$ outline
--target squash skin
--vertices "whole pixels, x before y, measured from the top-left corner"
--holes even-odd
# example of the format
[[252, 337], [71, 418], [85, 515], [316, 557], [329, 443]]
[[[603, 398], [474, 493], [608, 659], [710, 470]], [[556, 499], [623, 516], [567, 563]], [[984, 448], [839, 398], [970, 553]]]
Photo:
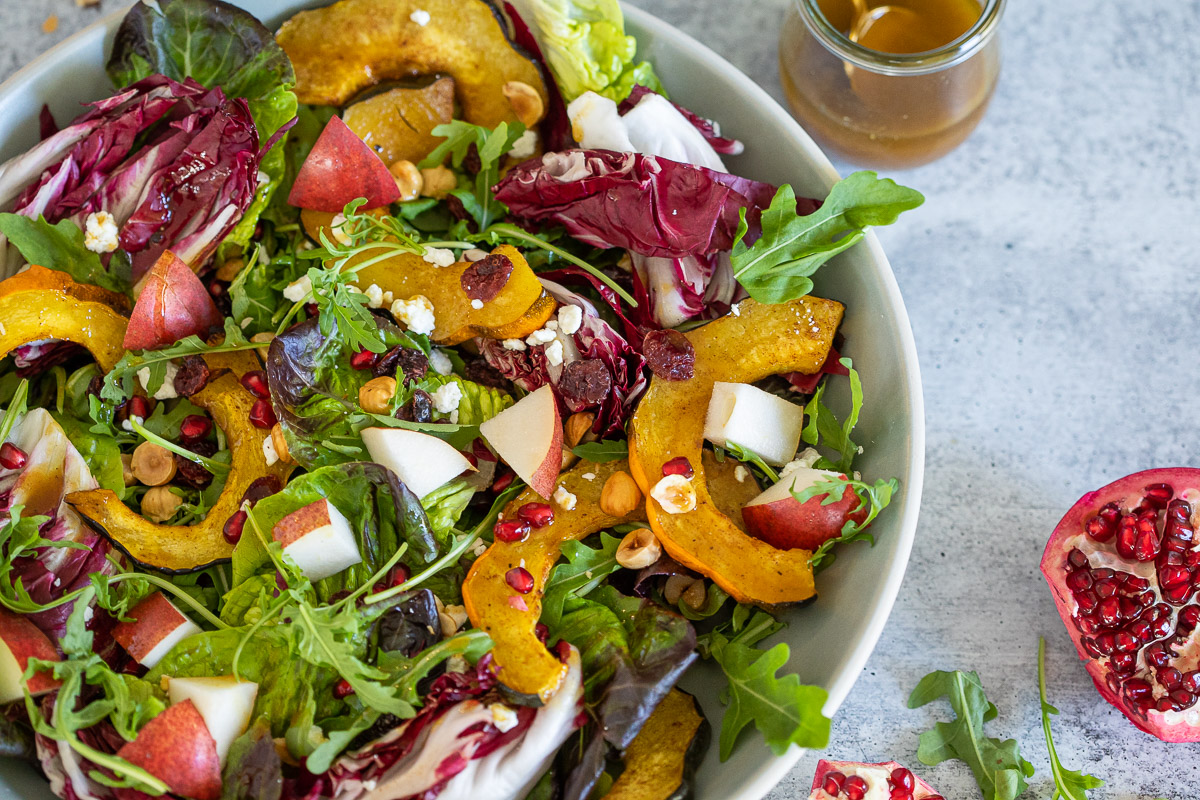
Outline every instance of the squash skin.
[[625, 769], [604, 797], [608, 800], [682, 800], [692, 796], [694, 774], [708, 748], [711, 727], [691, 695], [674, 687], [654, 710], [637, 736], [624, 753]]
[[224, 489], [203, 521], [190, 526], [172, 526], [153, 523], [132, 511], [113, 491], [101, 489], [72, 493], [65, 498], [84, 519], [129, 557], [145, 568], [167, 573], [184, 573], [199, 570], [230, 558], [235, 547], [224, 540], [223, 525], [239, 508], [244, 494], [252, 482], [261, 477], [274, 476], [284, 485], [292, 467], [281, 462], [267, 467], [262, 443], [271, 434], [249, 423], [249, 412], [256, 398], [239, 383], [243, 373], [261, 369], [259, 358], [250, 350], [205, 355], [205, 361], [216, 376], [199, 392], [189, 399], [198, 406], [207, 410], [225, 434], [231, 455], [231, 467]]
[[[702, 450], [705, 417], [714, 381], [750, 383], [781, 372], [816, 373], [823, 364], [845, 308], [839, 303], [809, 296], [784, 304], [766, 305], [747, 299], [738, 305], [739, 315], [730, 314], [686, 334], [696, 353], [694, 377], [686, 381], [668, 382], [654, 377], [632, 420], [630, 438], [630, 471], [647, 497], [647, 518], [667, 553], [689, 568], [712, 579], [739, 602], [767, 607], [804, 601], [816, 594], [808, 550], [779, 550], [743, 532], [738, 523], [718, 508], [707, 485]], [[661, 477], [663, 463], [678, 456], [685, 456], [693, 466], [697, 503], [695, 510], [682, 514], [668, 514], [648, 494]]]
[[[568, 669], [537, 637], [535, 629], [541, 614], [542, 596], [551, 571], [558, 560], [563, 542], [581, 540], [594, 533], [621, 523], [646, 519], [640, 506], [625, 517], [613, 517], [602, 511], [599, 505], [601, 491], [608, 478], [616, 472], [629, 469], [624, 460], [601, 463], [582, 461], [570, 470], [560, 474], [556, 483], [577, 496], [576, 507], [569, 512], [554, 503], [555, 521], [545, 528], [532, 530], [524, 541], [507, 543], [496, 540], [473, 564], [462, 587], [464, 604], [473, 625], [485, 631], [492, 638], [494, 665], [498, 679], [510, 690], [546, 701], [557, 691]], [[506, 572], [522, 563], [534, 578], [534, 590], [522, 596], [510, 588], [505, 579]], [[503, 518], [512, 519], [522, 504], [545, 501], [534, 492], [527, 488], [505, 507]], [[514, 607], [509, 600], [522, 599], [526, 608]], [[594, 474], [593, 480], [584, 479], [583, 474]]]
[[[467, 121], [489, 128], [518, 120], [501, 89], [507, 81], [520, 81], [534, 87], [548, 107], [548, 94], [538, 66], [509, 41], [506, 23], [495, 7], [483, 0], [343, 0], [332, 5], [296, 14], [282, 25], [276, 38], [293, 63], [296, 74], [296, 93], [300, 103], [342, 106], [364, 90], [383, 82], [445, 73], [455, 78], [457, 98]], [[409, 18], [416, 10], [427, 11], [431, 20], [423, 27]]]
[[89, 351], [104, 372], [110, 371], [125, 352], [122, 344], [128, 323], [129, 300], [124, 296], [95, 286], [77, 283], [64, 273], [39, 266], [32, 266], [27, 270], [0, 282], [0, 358], [21, 345], [44, 339], [66, 340], [81, 345]]

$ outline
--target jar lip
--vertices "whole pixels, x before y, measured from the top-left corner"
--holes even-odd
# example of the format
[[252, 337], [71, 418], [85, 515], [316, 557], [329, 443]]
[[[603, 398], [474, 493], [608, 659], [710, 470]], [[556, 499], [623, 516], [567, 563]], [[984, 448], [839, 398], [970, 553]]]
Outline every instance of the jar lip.
[[852, 41], [826, 19], [816, 0], [795, 0], [795, 4], [805, 25], [827, 50], [843, 60], [870, 71], [888, 75], [921, 75], [940, 71], [967, 60], [990, 41], [995, 35], [1007, 0], [986, 0], [979, 18], [964, 34], [937, 49], [915, 53], [897, 54], [885, 53], [867, 48]]

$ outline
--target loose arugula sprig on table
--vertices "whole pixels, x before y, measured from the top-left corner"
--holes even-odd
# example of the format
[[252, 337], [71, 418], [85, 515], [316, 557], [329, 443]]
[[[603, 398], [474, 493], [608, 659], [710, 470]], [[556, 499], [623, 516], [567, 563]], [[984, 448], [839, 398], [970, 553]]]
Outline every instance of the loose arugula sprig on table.
[[1053, 742], [1050, 720], [1050, 715], [1056, 715], [1060, 712], [1048, 702], [1046, 688], [1045, 653], [1045, 638], [1039, 638], [1038, 657], [1038, 683], [1044, 736], [1055, 786], [1055, 790], [1050, 800], [1088, 800], [1087, 790], [1104, 786], [1104, 781], [1080, 771], [1067, 769], [1061, 764]]

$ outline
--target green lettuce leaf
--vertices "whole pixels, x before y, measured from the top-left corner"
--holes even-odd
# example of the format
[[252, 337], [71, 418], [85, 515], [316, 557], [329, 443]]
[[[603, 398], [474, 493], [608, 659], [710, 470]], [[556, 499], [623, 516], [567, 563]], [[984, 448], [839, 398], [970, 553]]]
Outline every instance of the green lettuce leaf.
[[52, 226], [42, 215], [35, 219], [12, 213], [0, 213], [0, 231], [18, 250], [26, 262], [66, 273], [76, 282], [94, 285], [114, 292], [128, 294], [131, 289], [129, 276], [107, 271], [102, 264], [99, 255], [86, 249], [84, 233], [77, 225], [69, 220], [62, 220]]
[[477, 489], [465, 478], [457, 478], [434, 490], [421, 499], [421, 503], [426, 513], [435, 538], [443, 546], [447, 545], [450, 541], [453, 528], [461, 517]]

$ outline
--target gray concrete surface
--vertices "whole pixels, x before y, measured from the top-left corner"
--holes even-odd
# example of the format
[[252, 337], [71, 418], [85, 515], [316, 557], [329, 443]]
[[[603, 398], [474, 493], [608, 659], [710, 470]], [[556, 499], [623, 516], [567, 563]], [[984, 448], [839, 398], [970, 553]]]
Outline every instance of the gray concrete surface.
[[[879, 761], [894, 758], [915, 767], [950, 800], [980, 797], [968, 770], [958, 762], [925, 769], [916, 763], [917, 736], [945, 712], [938, 707], [907, 711], [905, 697], [922, 675], [933, 669], [977, 669], [1000, 714], [989, 726], [992, 736], [1015, 737], [1038, 770], [1027, 798], [1049, 799], [1052, 791], [1037, 706], [1036, 653], [1038, 636], [1048, 638], [1049, 692], [1063, 714], [1055, 720], [1058, 750], [1065, 762], [1108, 781], [1093, 797], [1107, 800], [1200, 799], [1200, 745], [1164, 745], [1137, 731], [1098, 696], [1071, 648], [1037, 568], [1043, 545], [1060, 516], [1080, 494], [1127, 473], [1155, 466], [1197, 464], [1200, 396], [1196, 379], [1200, 274], [1200, 2], [1086, 3], [1081, 0], [1014, 0], [1003, 24], [1005, 67], [991, 111], [971, 140], [940, 162], [894, 176], [926, 193], [925, 207], [882, 235], [911, 314], [923, 367], [928, 417], [928, 470], [920, 531], [904, 588], [875, 654], [834, 724], [830, 758]], [[774, 37], [786, 0], [640, 0], [641, 5], [707, 43], [780, 97]], [[0, 0], [0, 78], [99, 15], [68, 0]], [[805, 797], [817, 756], [811, 753], [774, 791], [770, 800]], [[60, 17], [56, 33], [42, 33], [42, 23], [51, 12]]]

